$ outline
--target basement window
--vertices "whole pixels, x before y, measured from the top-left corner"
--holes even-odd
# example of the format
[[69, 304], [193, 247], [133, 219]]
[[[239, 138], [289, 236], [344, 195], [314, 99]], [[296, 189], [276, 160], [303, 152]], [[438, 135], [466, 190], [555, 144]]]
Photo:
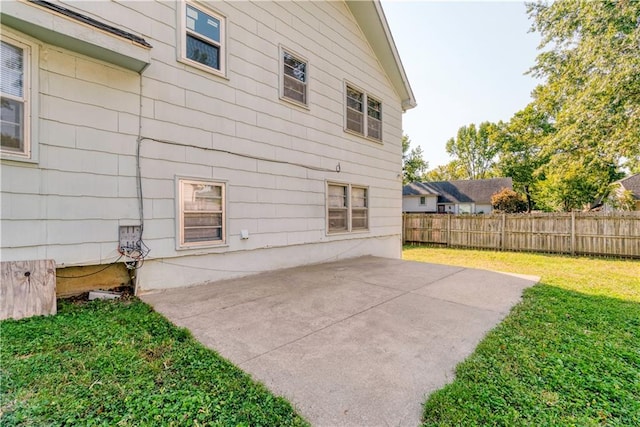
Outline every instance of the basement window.
[[369, 229], [368, 216], [368, 188], [363, 186], [359, 186], [348, 184], [332, 183], [328, 183], [327, 190], [327, 233], [346, 233], [356, 231], [365, 231]]
[[180, 227], [179, 225], [179, 247], [187, 247], [225, 244], [225, 183], [185, 179], [178, 179]]

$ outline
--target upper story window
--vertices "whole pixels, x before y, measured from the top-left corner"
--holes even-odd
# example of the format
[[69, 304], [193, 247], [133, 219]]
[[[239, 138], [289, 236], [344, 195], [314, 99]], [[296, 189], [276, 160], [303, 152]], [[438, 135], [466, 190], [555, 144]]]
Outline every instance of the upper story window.
[[307, 106], [308, 104], [308, 62], [304, 59], [284, 49], [281, 49], [281, 69], [282, 81], [281, 85], [282, 89], [281, 94], [282, 98], [288, 100]]
[[0, 120], [1, 124], [0, 149], [3, 158], [19, 160], [36, 160], [34, 147], [36, 140], [33, 130], [33, 114], [35, 110], [34, 103], [35, 99], [32, 74], [32, 67], [37, 65], [35, 44], [12, 37], [3, 28], [0, 50], [0, 62], [1, 76], [0, 83], [1, 99]]
[[367, 136], [378, 140], [382, 140], [382, 103], [370, 96], [367, 96], [367, 102], [368, 106], [367, 113]]
[[181, 58], [187, 62], [200, 68], [218, 74], [225, 75], [225, 18], [222, 16], [210, 10], [190, 2], [184, 4], [184, 17], [182, 49]]
[[370, 95], [348, 84], [346, 86], [346, 129], [369, 138], [382, 141], [382, 103], [378, 100]]
[[179, 231], [179, 247], [188, 247], [221, 244], [225, 243], [225, 183], [184, 179], [178, 180], [180, 222]]

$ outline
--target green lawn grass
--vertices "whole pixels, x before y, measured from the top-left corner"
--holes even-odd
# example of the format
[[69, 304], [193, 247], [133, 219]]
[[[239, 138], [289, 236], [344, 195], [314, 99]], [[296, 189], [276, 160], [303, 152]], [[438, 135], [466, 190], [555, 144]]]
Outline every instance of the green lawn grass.
[[25, 319], [19, 321], [9, 320], [0, 323], [1, 344], [0, 355], [0, 425], [40, 426], [45, 425], [162, 426], [256, 426], [307, 425], [286, 400], [272, 395], [263, 385], [256, 383], [246, 374], [194, 340], [187, 331], [176, 327], [139, 300], [127, 301], [95, 301], [82, 304], [61, 302], [58, 315]]
[[640, 426], [640, 262], [550, 255], [416, 247], [405, 247], [403, 254], [404, 259], [541, 276], [541, 283], [524, 292], [523, 302], [515, 307], [508, 317], [483, 340], [471, 356], [457, 367], [454, 382], [431, 395], [425, 404], [424, 425], [460, 426], [489, 425], [524, 426]]

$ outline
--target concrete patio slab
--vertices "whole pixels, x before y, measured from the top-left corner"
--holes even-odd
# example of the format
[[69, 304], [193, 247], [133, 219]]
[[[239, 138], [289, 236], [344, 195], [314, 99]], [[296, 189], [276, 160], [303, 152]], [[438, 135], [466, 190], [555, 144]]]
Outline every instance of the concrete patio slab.
[[196, 338], [242, 368], [277, 394], [285, 395], [314, 426], [418, 426], [426, 396], [452, 380], [454, 367], [468, 356], [487, 332], [504, 318], [512, 306], [520, 300], [523, 289], [537, 282], [538, 278], [441, 265], [371, 257], [362, 258], [276, 271], [245, 278], [218, 282], [192, 288], [170, 289], [141, 297], [176, 324], [190, 329]]

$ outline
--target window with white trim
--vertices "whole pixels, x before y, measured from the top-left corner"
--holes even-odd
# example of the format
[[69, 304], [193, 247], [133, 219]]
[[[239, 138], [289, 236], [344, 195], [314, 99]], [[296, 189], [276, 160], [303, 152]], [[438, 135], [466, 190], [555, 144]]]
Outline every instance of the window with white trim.
[[282, 81], [281, 86], [282, 88], [281, 97], [287, 100], [307, 106], [308, 88], [307, 79], [308, 81], [308, 62], [299, 56], [292, 53], [285, 49], [281, 49], [281, 67]]
[[209, 9], [196, 5], [192, 2], [183, 2], [183, 23], [182, 46], [181, 58], [185, 61], [202, 69], [224, 75], [225, 73], [225, 54], [224, 50], [225, 30], [225, 18]]
[[351, 85], [346, 84], [346, 116], [345, 125], [347, 130], [375, 140], [382, 141], [382, 102], [365, 92], [358, 89]]
[[186, 179], [178, 179], [180, 223], [179, 221], [179, 247], [186, 247], [212, 245], [225, 243], [225, 183]]
[[368, 230], [369, 226], [368, 219], [368, 188], [363, 186], [357, 186], [349, 184], [328, 183], [327, 190], [327, 233], [342, 233], [356, 231], [363, 231]]
[[4, 158], [33, 159], [33, 141], [32, 128], [33, 94], [31, 70], [32, 66], [32, 59], [36, 46], [32, 43], [22, 42], [3, 31], [0, 50], [0, 62], [1, 74], [0, 85], [1, 89], [0, 102], [0, 149]]

